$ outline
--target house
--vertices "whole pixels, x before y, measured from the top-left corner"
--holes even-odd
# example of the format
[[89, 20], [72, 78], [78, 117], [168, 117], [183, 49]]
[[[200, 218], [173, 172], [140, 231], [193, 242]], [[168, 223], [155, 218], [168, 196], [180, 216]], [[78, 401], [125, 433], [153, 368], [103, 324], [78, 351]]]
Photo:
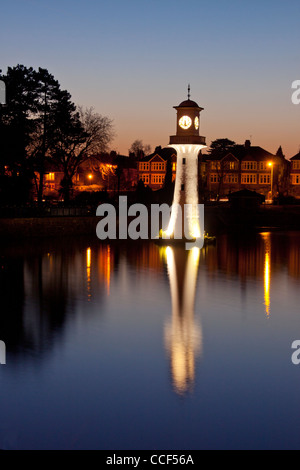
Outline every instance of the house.
[[[92, 156], [79, 165], [73, 177], [73, 188], [74, 194], [84, 191], [99, 191], [103, 190], [112, 191], [122, 190], [126, 191], [134, 189], [138, 183], [137, 170], [137, 163], [135, 159], [118, 154], [115, 152], [111, 152]], [[48, 198], [55, 199], [60, 197], [61, 182], [62, 182], [64, 175], [63, 169], [61, 165], [49, 160], [45, 164], [44, 187], [44, 196]], [[36, 172], [35, 177], [38, 181], [40, 175]]]
[[207, 155], [203, 158], [200, 165], [202, 178], [205, 182], [210, 194], [214, 197], [221, 197], [243, 189], [248, 189], [263, 195], [268, 199], [275, 197], [278, 193], [287, 191], [288, 187], [288, 178], [289, 164], [283, 155], [275, 155], [258, 146], [252, 146], [250, 141], [247, 140], [244, 145], [237, 146], [230, 152], [224, 156], [219, 157]]
[[[58, 198], [60, 195], [61, 182], [64, 176], [63, 168], [59, 165], [53, 163], [52, 161], [46, 160], [45, 164], [44, 187], [44, 197], [54, 199]], [[38, 183], [39, 179], [39, 174], [35, 172], [35, 177]]]
[[176, 180], [175, 179], [176, 173], [176, 153], [174, 149], [170, 148], [164, 148], [160, 147], [156, 147], [155, 152], [148, 156], [142, 157], [138, 163], [138, 179], [143, 181], [145, 185], [149, 187], [154, 190], [161, 189], [164, 185], [167, 168], [167, 162], [169, 161], [172, 167], [172, 181]]
[[299, 153], [290, 159], [291, 163], [290, 176], [290, 195], [296, 197], [296, 198], [300, 198], [300, 150]]

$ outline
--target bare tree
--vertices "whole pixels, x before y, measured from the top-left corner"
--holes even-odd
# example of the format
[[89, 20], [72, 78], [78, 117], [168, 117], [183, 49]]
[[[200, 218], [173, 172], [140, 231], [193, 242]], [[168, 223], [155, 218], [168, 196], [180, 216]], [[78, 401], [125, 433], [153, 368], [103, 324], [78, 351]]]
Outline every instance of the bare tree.
[[87, 135], [87, 138], [82, 147], [79, 151], [84, 153], [88, 156], [106, 151], [108, 146], [115, 136], [115, 133], [113, 127], [113, 121], [109, 118], [107, 116], [103, 116], [97, 113], [95, 113], [93, 108], [89, 108], [83, 109], [80, 105], [78, 108], [80, 120], [82, 124], [84, 130]]
[[55, 153], [55, 159], [63, 167], [64, 177], [62, 183], [62, 192], [66, 203], [69, 199], [73, 184], [72, 180], [79, 166], [90, 157], [96, 154], [106, 151], [109, 144], [114, 139], [113, 121], [109, 118], [94, 112], [93, 108], [84, 109], [79, 106], [77, 116], [74, 116], [74, 122], [64, 130], [62, 134], [58, 136]]
[[138, 139], [136, 139], [131, 146], [129, 150], [129, 154], [134, 154], [136, 158], [141, 158], [144, 156], [151, 154], [151, 147], [148, 143], [144, 145], [142, 140]]

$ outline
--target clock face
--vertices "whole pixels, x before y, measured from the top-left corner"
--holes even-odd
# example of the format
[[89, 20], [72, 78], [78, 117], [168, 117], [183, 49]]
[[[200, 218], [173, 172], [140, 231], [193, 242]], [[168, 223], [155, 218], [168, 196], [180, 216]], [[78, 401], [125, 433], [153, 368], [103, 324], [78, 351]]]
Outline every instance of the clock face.
[[197, 130], [199, 129], [199, 119], [200, 118], [196, 117], [194, 123], [196, 131]]
[[189, 116], [184, 116], [180, 118], [179, 122], [179, 126], [183, 129], [185, 129], [185, 130], [190, 128], [192, 124], [192, 120], [191, 119]]

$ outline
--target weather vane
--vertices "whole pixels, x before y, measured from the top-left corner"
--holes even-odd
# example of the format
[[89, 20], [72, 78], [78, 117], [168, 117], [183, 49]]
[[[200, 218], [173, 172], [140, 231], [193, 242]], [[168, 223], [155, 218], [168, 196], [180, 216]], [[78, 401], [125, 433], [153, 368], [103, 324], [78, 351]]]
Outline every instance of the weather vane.
[[188, 84], [188, 101], [190, 98], [190, 84]]

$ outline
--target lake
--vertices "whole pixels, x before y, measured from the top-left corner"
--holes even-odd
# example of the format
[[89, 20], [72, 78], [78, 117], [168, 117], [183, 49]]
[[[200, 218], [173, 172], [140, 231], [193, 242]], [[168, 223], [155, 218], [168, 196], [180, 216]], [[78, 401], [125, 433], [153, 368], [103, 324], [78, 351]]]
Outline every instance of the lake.
[[300, 367], [292, 363], [292, 342], [300, 338], [299, 284], [300, 276], [300, 232], [274, 233], [265, 232], [238, 236], [220, 235], [215, 245], [189, 251], [180, 248], [160, 247], [149, 241], [102, 243], [96, 237], [84, 238], [31, 240], [26, 242], [2, 242], [0, 250], [0, 290], [1, 294], [0, 339], [6, 344], [6, 365], [0, 365], [0, 449], [192, 450], [199, 449], [300, 449]]

